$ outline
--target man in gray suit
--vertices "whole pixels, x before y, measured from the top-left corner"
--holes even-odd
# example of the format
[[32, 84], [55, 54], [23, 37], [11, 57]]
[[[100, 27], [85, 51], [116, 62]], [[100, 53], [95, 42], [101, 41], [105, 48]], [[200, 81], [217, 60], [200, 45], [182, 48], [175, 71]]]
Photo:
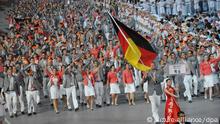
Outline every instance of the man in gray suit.
[[152, 114], [155, 122], [159, 122], [159, 115], [158, 110], [161, 103], [160, 104], [161, 100], [160, 101], [162, 93], [163, 92], [161, 86], [161, 81], [162, 83], [164, 79], [163, 74], [163, 69], [158, 69], [156, 68], [154, 63], [152, 63], [151, 67], [152, 69], [148, 74], [147, 78], [148, 82], [148, 90], [149, 98], [151, 102], [151, 104]]
[[187, 54], [183, 53], [181, 55], [181, 61], [180, 59], [179, 64], [185, 65], [185, 69], [186, 71], [184, 75], [184, 79], [183, 81], [185, 88], [184, 96], [185, 98], [188, 97], [188, 100], [190, 104], [192, 101], [192, 96], [191, 92], [192, 86], [192, 75], [195, 75], [192, 73], [196, 71], [195, 70], [192, 65], [188, 60], [187, 62], [186, 55]]
[[95, 62], [94, 67], [95, 65], [94, 71], [93, 71], [95, 75], [95, 84], [96, 100], [96, 106], [98, 107], [102, 107], [104, 92], [104, 85], [103, 87], [104, 75], [103, 68], [104, 64], [103, 63], [99, 63], [102, 64], [98, 66], [98, 62]]
[[66, 90], [67, 100], [68, 111], [69, 109], [71, 112], [72, 108], [70, 102], [70, 98], [72, 95], [72, 100], [74, 107], [75, 111], [78, 111], [79, 110], [77, 98], [76, 91], [76, 78], [74, 74], [71, 70], [71, 67], [68, 67], [64, 75], [63, 76], [63, 86]]
[[34, 116], [36, 113], [37, 102], [39, 93], [39, 92], [42, 86], [41, 85], [37, 78], [37, 76], [33, 74], [33, 70], [32, 72], [31, 68], [27, 74], [27, 77], [24, 79], [25, 83], [26, 99], [27, 99], [28, 111], [28, 116], [31, 116], [33, 112]]
[[3, 91], [5, 94], [7, 106], [9, 114], [11, 118], [14, 116], [16, 117], [17, 115], [17, 96], [19, 93], [19, 88], [17, 83], [16, 85], [16, 81], [15, 78], [12, 74], [12, 70], [10, 68], [9, 70], [8, 68], [7, 73], [4, 78], [3, 85]]
[[86, 102], [84, 91], [84, 87], [82, 73], [82, 63], [80, 59], [80, 63], [79, 61], [77, 69], [73, 70], [75, 71], [76, 79], [78, 84], [79, 92], [80, 101], [79, 101], [81, 105], [85, 104]]

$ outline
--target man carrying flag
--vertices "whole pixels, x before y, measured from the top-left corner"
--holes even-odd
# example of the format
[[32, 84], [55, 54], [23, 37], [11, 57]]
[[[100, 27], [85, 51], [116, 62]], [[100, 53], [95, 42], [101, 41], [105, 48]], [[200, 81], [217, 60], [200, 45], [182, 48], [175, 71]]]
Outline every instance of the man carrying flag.
[[[109, 14], [110, 17], [117, 35], [121, 45], [124, 56], [124, 57], [128, 62], [129, 63], [136, 68], [142, 71], [149, 71], [152, 69], [154, 70], [150, 72], [148, 77], [147, 78], [149, 85], [148, 89], [149, 93], [149, 98], [150, 98], [153, 117], [155, 122], [159, 122], [159, 116], [158, 112], [160, 104], [160, 99], [162, 92], [161, 86], [160, 84], [163, 80], [163, 73], [162, 69], [156, 69], [153, 62], [154, 60], [157, 56], [157, 54], [152, 47], [149, 42], [135, 31], [129, 28], [115, 18], [113, 17]], [[130, 89], [124, 91], [128, 91], [130, 92], [125, 92], [130, 94], [131, 95], [127, 95], [129, 102], [129, 104], [135, 104], [133, 98], [134, 100], [133, 93], [135, 92], [134, 83], [132, 85], [133, 78], [128, 75], [132, 75], [131, 71], [128, 71], [128, 65], [126, 65], [126, 69], [123, 73], [123, 80], [126, 85], [125, 89]], [[131, 79], [128, 81], [126, 80]]]

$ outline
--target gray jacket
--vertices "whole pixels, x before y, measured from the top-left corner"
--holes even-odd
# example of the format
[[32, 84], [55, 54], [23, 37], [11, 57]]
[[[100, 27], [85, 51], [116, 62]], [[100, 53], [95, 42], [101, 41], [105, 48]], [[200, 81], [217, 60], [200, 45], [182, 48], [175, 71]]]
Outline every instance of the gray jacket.
[[73, 68], [73, 71], [75, 75], [77, 83], [78, 82], [82, 82], [83, 81], [82, 72], [78, 69]]
[[[3, 92], [5, 92], [9, 91], [10, 79], [7, 74], [4, 78], [3, 83]], [[15, 77], [16, 76], [12, 76], [14, 79], [14, 83], [12, 84], [14, 84], [13, 88], [14, 86], [14, 90], [18, 95], [19, 93], [19, 85], [18, 85], [16, 80]]]
[[[163, 70], [161, 69], [159, 70], [152, 70], [150, 73], [149, 71], [147, 79], [148, 81], [148, 93], [150, 96], [153, 95], [153, 94], [155, 90], [157, 95], [162, 95], [161, 81], [162, 83], [164, 79], [163, 74]], [[153, 77], [153, 76], [155, 72], [155, 76], [156, 78], [154, 82]]]
[[76, 79], [74, 74], [69, 74], [67, 73], [63, 75], [63, 87], [65, 88], [69, 88], [73, 86], [77, 86], [75, 85], [76, 83]]
[[179, 64], [185, 64], [186, 68], [186, 75], [194, 74], [195, 70], [195, 68], [193, 68], [193, 66], [191, 62], [184, 60], [181, 59], [179, 62]]
[[[34, 77], [33, 78], [33, 84], [37, 91], [38, 89], [38, 92], [41, 88], [42, 87], [39, 81]], [[25, 91], [28, 91], [29, 82], [30, 76], [28, 76], [24, 79], [25, 85]]]

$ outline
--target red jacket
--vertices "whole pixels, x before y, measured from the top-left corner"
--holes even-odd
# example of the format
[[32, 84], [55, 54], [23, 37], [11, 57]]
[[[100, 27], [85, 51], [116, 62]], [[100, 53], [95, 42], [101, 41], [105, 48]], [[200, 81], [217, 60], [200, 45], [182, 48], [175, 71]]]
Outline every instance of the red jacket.
[[91, 82], [94, 87], [95, 80], [94, 78], [94, 74], [90, 73], [89, 75], [85, 72], [82, 72], [83, 79], [84, 85], [84, 86], [88, 86], [88, 78], [87, 80], [88, 76], [92, 77], [91, 78]]
[[216, 63], [220, 61], [220, 56], [219, 58], [210, 60], [207, 62], [202, 62], [200, 65], [200, 74], [203, 75], [203, 76], [212, 74], [211, 64], [213, 63], [214, 64], [218, 64]]

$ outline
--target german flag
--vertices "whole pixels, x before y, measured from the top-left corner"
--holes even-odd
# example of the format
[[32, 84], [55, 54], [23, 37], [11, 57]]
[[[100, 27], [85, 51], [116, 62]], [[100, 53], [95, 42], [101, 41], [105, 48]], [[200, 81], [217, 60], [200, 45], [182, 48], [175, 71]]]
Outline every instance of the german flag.
[[142, 71], [149, 71], [151, 68], [151, 64], [157, 56], [157, 54], [152, 47], [148, 41], [135, 31], [126, 26], [121, 22], [116, 19], [109, 14], [110, 17], [113, 24], [121, 45], [124, 56], [125, 59], [133, 66], [138, 69]]

